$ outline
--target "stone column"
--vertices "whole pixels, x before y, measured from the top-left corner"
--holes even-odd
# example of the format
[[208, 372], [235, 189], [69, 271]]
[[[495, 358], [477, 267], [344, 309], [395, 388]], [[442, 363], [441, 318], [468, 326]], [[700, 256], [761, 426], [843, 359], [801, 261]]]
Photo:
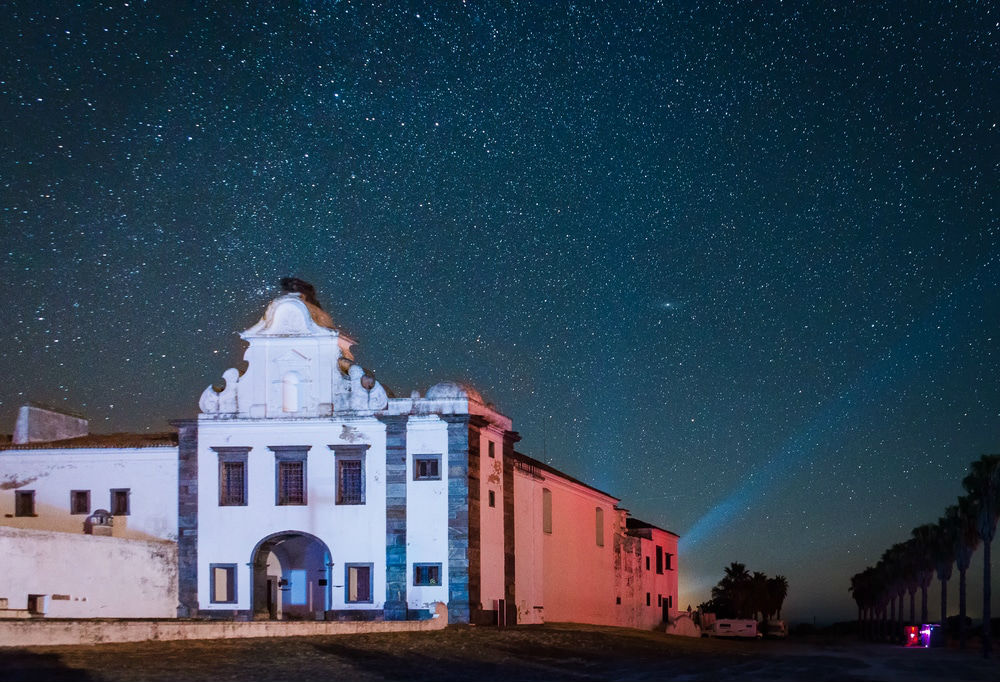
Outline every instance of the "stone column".
[[504, 541], [505, 614], [505, 621], [508, 626], [515, 625], [517, 621], [516, 580], [514, 486], [514, 444], [520, 440], [519, 433], [512, 431], [505, 431], [503, 435], [503, 445], [502, 449]]
[[408, 416], [393, 416], [378, 417], [386, 426], [386, 592], [384, 608], [384, 620], [405, 620], [407, 616], [407, 595], [406, 510], [407, 500], [406, 433]]
[[196, 419], [174, 420], [169, 423], [178, 429], [178, 617], [193, 617], [198, 615], [199, 605], [197, 588], [198, 498], [198, 423]]
[[480, 495], [479, 432], [481, 418], [465, 414], [440, 416], [448, 424], [448, 551], [449, 623], [469, 623], [473, 616], [472, 611], [481, 609]]

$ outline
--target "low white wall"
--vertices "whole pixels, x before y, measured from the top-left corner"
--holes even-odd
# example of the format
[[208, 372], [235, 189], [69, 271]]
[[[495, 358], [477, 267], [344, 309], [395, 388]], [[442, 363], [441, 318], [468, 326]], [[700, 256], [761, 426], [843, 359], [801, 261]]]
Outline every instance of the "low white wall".
[[440, 630], [448, 625], [447, 607], [441, 603], [436, 603], [434, 618], [421, 621], [292, 622], [282, 621], [231, 622], [223, 621], [51, 621], [41, 620], [19, 621], [0, 621], [0, 648], [9, 647], [72, 645], [119, 642], [249, 638], [296, 636], [320, 636], [369, 633]]
[[27, 609], [28, 595], [44, 595], [41, 608], [47, 618], [176, 618], [177, 600], [177, 551], [174, 543], [0, 527], [0, 598], [6, 598], [10, 609]]

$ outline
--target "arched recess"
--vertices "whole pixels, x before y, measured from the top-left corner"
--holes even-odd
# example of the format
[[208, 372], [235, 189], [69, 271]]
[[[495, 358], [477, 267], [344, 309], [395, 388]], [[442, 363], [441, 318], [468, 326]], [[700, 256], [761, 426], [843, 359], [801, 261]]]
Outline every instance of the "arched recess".
[[252, 583], [252, 612], [254, 620], [317, 620], [330, 608], [331, 554], [325, 543], [314, 535], [300, 531], [284, 531], [264, 537], [255, 547], [251, 555]]

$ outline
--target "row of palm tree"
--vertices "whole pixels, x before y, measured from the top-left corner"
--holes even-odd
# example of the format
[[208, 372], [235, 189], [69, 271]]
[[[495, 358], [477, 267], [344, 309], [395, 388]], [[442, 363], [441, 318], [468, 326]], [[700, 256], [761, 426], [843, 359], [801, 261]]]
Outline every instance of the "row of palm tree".
[[[961, 649], [966, 647], [966, 574], [973, 555], [982, 543], [984, 564], [982, 645], [985, 658], [991, 656], [991, 546], [1000, 513], [1000, 455], [984, 455], [971, 463], [968, 475], [961, 481], [965, 492], [936, 522], [917, 526], [906, 541], [895, 544], [884, 553], [878, 563], [853, 576], [849, 590], [857, 604], [859, 628], [862, 636], [871, 639], [893, 639], [902, 633], [905, 596], [909, 596], [909, 623], [928, 623], [927, 590], [936, 575], [941, 584], [940, 625], [943, 629], [947, 623], [947, 584], [955, 567], [959, 575], [959, 603], [958, 636]], [[915, 594], [919, 588], [921, 595], [920, 621], [915, 620]]]
[[752, 618], [756, 620], [766, 620], [774, 617], [779, 619], [788, 590], [788, 583], [786, 577], [779, 575], [770, 579], [765, 573], [756, 571], [751, 574], [743, 563], [734, 562], [724, 569], [724, 576], [712, 590], [712, 599], [698, 607], [703, 611], [712, 612], [721, 618]]

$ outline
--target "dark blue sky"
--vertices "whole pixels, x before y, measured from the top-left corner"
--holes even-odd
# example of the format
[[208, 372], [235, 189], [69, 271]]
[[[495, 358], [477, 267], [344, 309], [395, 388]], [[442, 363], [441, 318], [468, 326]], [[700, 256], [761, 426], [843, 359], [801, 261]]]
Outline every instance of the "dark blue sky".
[[358, 358], [401, 396], [444, 379], [468, 380], [514, 419], [523, 451], [620, 496], [635, 515], [682, 533], [682, 603], [702, 601], [729, 561], [790, 578], [789, 617], [850, 618], [848, 579], [954, 500], [968, 461], [1000, 449], [1000, 406], [997, 185], [997, 12], [986, 3], [704, 5], [690, 2], [402, 3], [297, 2], [273, 11], [259, 3], [15, 2], [0, 8], [2, 259], [4, 328], [0, 335], [0, 409], [11, 423], [18, 403], [30, 399], [77, 408], [100, 430], [164, 430], [166, 419], [194, 415], [199, 392], [242, 358], [237, 332], [254, 323], [284, 274], [311, 280], [334, 319], [359, 339]]

